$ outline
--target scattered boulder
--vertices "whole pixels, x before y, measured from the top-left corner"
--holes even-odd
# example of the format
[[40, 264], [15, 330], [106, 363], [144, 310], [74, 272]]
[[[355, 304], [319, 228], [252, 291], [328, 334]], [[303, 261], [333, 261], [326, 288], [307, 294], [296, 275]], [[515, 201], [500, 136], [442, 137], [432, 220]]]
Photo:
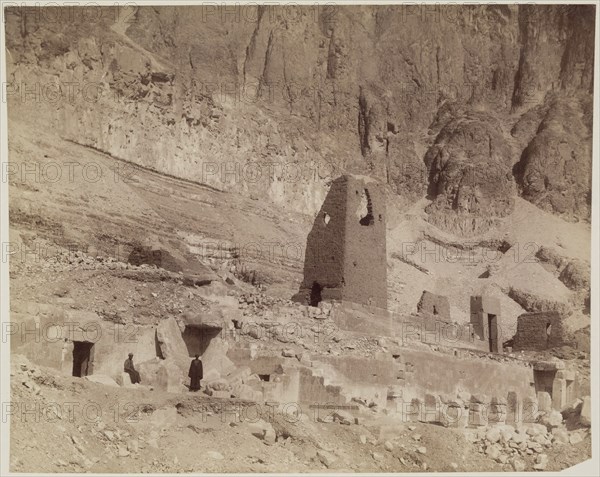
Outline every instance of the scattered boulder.
[[206, 454], [209, 458], [216, 460], [223, 460], [224, 458], [224, 457], [220, 452], [210, 450], [212, 451], [207, 451]]
[[526, 433], [531, 436], [546, 435], [547, 433], [547, 428], [544, 424], [533, 423], [527, 428]]
[[536, 459], [536, 462], [533, 467], [536, 470], [542, 471], [546, 469], [548, 462], [548, 458], [547, 454], [539, 454]]
[[500, 446], [496, 444], [491, 444], [493, 445], [488, 446], [485, 452], [487, 456], [494, 460], [500, 459], [499, 458], [501, 454], [501, 450]]
[[512, 458], [508, 461], [515, 472], [523, 472], [525, 469], [525, 462], [521, 459], [517, 457]]
[[276, 434], [274, 429], [272, 425], [261, 419], [256, 422], [249, 424], [251, 434], [260, 439], [267, 445], [274, 445], [276, 442]]
[[563, 418], [560, 412], [555, 410], [551, 410], [551, 411], [543, 415], [541, 420], [542, 424], [546, 425], [549, 429], [561, 426], [563, 422]]
[[569, 435], [569, 441], [571, 445], [576, 445], [583, 441], [583, 437], [581, 433], [579, 432], [574, 432]]
[[552, 429], [553, 442], [556, 443], [565, 444], [569, 443], [569, 435], [565, 428], [557, 428]]
[[101, 384], [115, 387], [119, 387], [119, 385], [114, 379], [109, 376], [105, 375], [98, 374], [96, 375], [89, 375], [85, 376], [85, 379], [89, 381]]
[[579, 422], [582, 426], [591, 427], [591, 396], [584, 396], [579, 418]]
[[332, 467], [338, 459], [331, 453], [323, 450], [318, 450], [316, 455], [320, 462], [328, 468]]
[[117, 449], [117, 453], [118, 457], [126, 457], [130, 455], [130, 453], [125, 446], [121, 445], [119, 445]]
[[502, 433], [501, 435], [501, 430], [497, 427], [492, 427], [487, 431], [486, 435], [486, 439], [492, 444], [497, 442], [501, 439]]
[[332, 417], [334, 421], [334, 422], [338, 422], [345, 425], [350, 425], [354, 423], [354, 417], [349, 412], [341, 410], [337, 410], [332, 413]]

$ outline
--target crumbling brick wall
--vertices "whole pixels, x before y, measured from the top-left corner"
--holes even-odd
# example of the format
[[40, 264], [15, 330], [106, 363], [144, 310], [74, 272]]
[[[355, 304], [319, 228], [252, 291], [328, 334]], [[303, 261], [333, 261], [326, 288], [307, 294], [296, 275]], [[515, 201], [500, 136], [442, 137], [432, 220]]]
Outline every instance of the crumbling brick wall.
[[387, 269], [385, 207], [385, 197], [383, 185], [371, 178], [364, 176], [344, 175], [334, 181], [310, 232], [307, 239], [304, 269], [304, 279], [299, 293], [305, 302], [314, 305], [321, 300], [336, 300], [345, 301], [387, 309]]
[[563, 323], [563, 318], [557, 311], [540, 312], [526, 313], [519, 316], [517, 320], [517, 331], [513, 339], [513, 348], [515, 351], [524, 350], [543, 350], [564, 345], [567, 341], [567, 335]]
[[436, 316], [442, 321], [450, 322], [450, 306], [448, 298], [445, 296], [434, 294], [428, 291], [423, 291], [423, 293], [417, 307], [418, 312]]

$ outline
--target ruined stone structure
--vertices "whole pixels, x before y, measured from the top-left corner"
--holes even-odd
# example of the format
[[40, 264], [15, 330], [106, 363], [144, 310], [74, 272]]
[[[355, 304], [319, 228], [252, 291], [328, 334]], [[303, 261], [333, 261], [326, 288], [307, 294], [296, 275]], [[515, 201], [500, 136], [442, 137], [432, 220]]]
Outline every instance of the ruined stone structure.
[[321, 300], [345, 301], [383, 309], [387, 309], [387, 284], [385, 198], [383, 185], [371, 178], [364, 176], [344, 175], [333, 181], [329, 192], [308, 236], [304, 268], [304, 279], [299, 293], [301, 301], [316, 307]]
[[502, 352], [502, 345], [499, 341], [498, 324], [500, 316], [500, 303], [498, 299], [484, 296], [472, 296], [470, 300], [470, 312], [471, 316], [470, 321], [475, 335], [481, 340], [487, 340], [489, 344], [489, 352]]
[[442, 321], [450, 322], [450, 305], [447, 297], [434, 294], [428, 291], [423, 291], [423, 293], [417, 307], [418, 312], [435, 316]]
[[513, 348], [515, 351], [526, 350], [543, 350], [564, 345], [566, 340], [566, 335], [562, 321], [562, 317], [558, 312], [552, 311], [542, 312], [526, 313], [519, 316], [517, 323], [517, 331], [513, 340]]
[[578, 393], [578, 384], [575, 371], [565, 369], [564, 363], [560, 361], [541, 361], [533, 363], [535, 389], [538, 401], [539, 410], [546, 413], [552, 409], [560, 411], [571, 405]]

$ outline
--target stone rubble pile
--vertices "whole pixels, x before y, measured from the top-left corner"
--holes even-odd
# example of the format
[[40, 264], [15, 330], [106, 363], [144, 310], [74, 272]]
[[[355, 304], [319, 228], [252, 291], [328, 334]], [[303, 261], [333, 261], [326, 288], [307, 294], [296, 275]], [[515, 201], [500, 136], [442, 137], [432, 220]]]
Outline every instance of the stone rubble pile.
[[585, 429], [579, 429], [569, 432], [564, 425], [561, 414], [557, 411], [552, 411], [549, 415], [541, 418], [540, 422], [518, 425], [500, 424], [489, 427], [482, 427], [478, 429], [467, 429], [465, 432], [466, 438], [477, 446], [479, 452], [486, 455], [497, 462], [509, 466], [512, 471], [521, 472], [527, 469], [529, 461], [534, 460], [531, 470], [545, 471], [548, 461], [548, 453], [560, 452], [560, 446], [567, 444], [575, 445], [584, 440], [589, 431]]

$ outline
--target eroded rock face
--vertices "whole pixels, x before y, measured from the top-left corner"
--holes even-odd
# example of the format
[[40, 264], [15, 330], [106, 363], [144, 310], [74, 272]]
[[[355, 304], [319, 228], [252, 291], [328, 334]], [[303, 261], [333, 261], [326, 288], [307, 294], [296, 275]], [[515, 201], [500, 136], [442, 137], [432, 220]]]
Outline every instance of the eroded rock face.
[[[248, 5], [233, 14], [205, 8], [141, 7], [120, 18], [108, 7], [91, 20], [59, 9], [51, 15], [30, 15], [25, 22], [19, 10], [6, 14], [9, 114], [57, 130], [63, 137], [160, 172], [264, 200], [303, 212], [316, 213], [327, 192], [327, 184], [344, 172], [368, 174], [386, 181], [404, 204], [424, 197], [428, 187], [435, 189], [434, 223], [453, 226], [459, 213], [467, 223], [476, 215], [481, 223], [453, 227], [468, 230], [489, 227], [510, 208], [511, 187], [505, 168], [513, 165], [524, 149], [512, 151], [499, 137], [532, 108], [547, 108], [548, 94], [578, 98], [573, 112], [558, 112], [558, 121], [568, 123], [582, 111], [591, 118], [594, 19], [593, 6], [485, 5], [461, 6], [364, 6], [284, 7]], [[528, 145], [517, 180], [525, 198], [552, 212], [584, 219], [588, 216], [589, 179], [571, 177], [571, 163], [582, 171], [591, 164], [589, 122], [570, 130], [546, 124], [536, 133], [539, 117], [535, 113], [522, 146]], [[535, 171], [554, 150], [558, 166], [543, 179]], [[468, 179], [471, 169], [478, 171], [492, 167], [490, 185]], [[459, 106], [443, 115], [444, 130], [427, 131], [447, 105]], [[37, 90], [41, 101], [26, 99], [32, 83], [45, 86]], [[54, 21], [61, 10], [66, 21]], [[493, 146], [488, 152], [479, 139]], [[456, 113], [462, 109], [479, 113]]]
[[511, 147], [502, 134], [500, 123], [488, 114], [469, 112], [449, 121], [440, 131], [433, 146], [426, 152], [425, 161], [429, 170], [429, 193], [434, 202], [430, 208], [432, 212], [442, 210], [453, 211], [460, 214], [470, 214], [475, 219], [482, 217], [502, 217], [513, 211], [514, 183], [510, 170], [512, 157]]
[[571, 100], [554, 100], [541, 122], [536, 134], [524, 150], [519, 161], [514, 167], [515, 177], [522, 190], [522, 195], [542, 209], [562, 215], [569, 219], [589, 219], [591, 203], [591, 163], [589, 159], [592, 145], [591, 134], [591, 118], [586, 117], [581, 105], [576, 99]]

